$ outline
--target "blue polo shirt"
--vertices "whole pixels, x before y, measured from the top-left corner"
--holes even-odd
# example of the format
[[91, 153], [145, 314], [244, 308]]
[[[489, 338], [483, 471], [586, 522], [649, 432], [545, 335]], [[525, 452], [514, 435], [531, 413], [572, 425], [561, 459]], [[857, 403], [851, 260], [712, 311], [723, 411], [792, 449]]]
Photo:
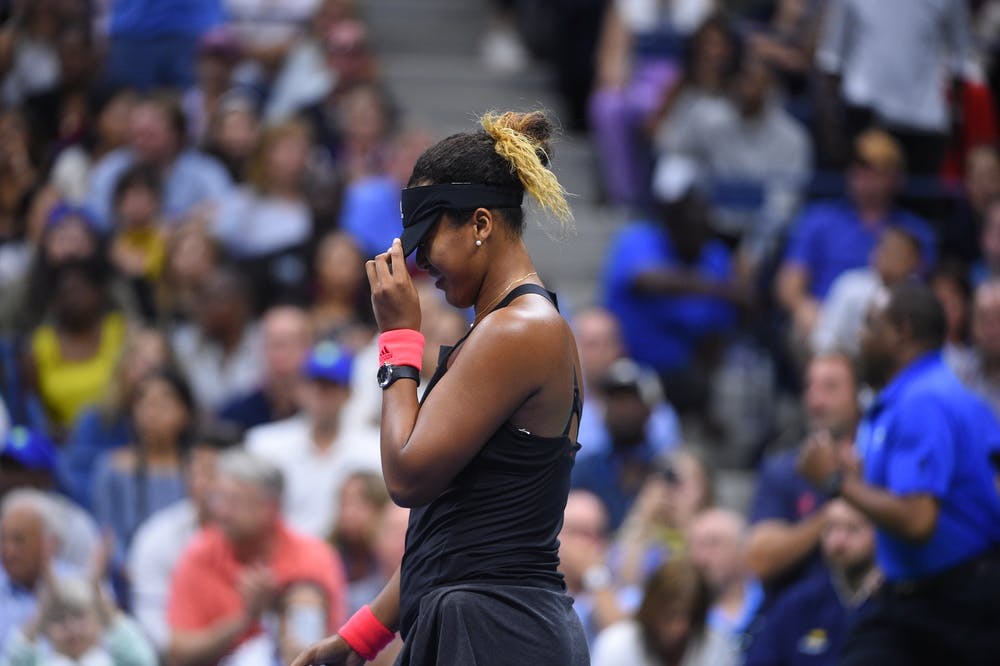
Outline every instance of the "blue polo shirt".
[[796, 265], [808, 271], [810, 295], [818, 299], [823, 299], [838, 276], [848, 270], [868, 266], [870, 257], [884, 229], [891, 225], [904, 228], [921, 241], [924, 270], [932, 268], [936, 259], [936, 240], [933, 230], [925, 221], [901, 209], [894, 209], [881, 224], [875, 227], [867, 227], [861, 223], [853, 206], [847, 201], [814, 204], [805, 209], [792, 230], [784, 258], [785, 263]]
[[939, 352], [931, 352], [917, 359], [899, 373], [880, 393], [859, 427], [856, 445], [863, 462], [865, 481], [898, 495], [931, 494], [939, 500], [939, 517], [931, 538], [923, 543], [909, 542], [879, 528], [877, 540], [877, 561], [889, 580], [917, 579], [937, 573], [983, 552], [1000, 541], [1000, 501], [995, 486], [989, 456], [1000, 444], [1000, 425], [987, 404], [964, 387], [943, 361]]
[[855, 609], [845, 607], [835, 589], [829, 574], [808, 579], [788, 591], [767, 613], [758, 632], [754, 635], [747, 651], [744, 666], [834, 666], [838, 661], [840, 650], [850, 629], [870, 606], [870, 599]]
[[[817, 513], [826, 502], [826, 498], [797, 473], [796, 466], [799, 448], [779, 452], [766, 458], [758, 473], [756, 488], [749, 515], [749, 523], [754, 524], [767, 520], [779, 520], [795, 525]], [[825, 575], [823, 562], [817, 546], [804, 558], [779, 576], [767, 581], [765, 588], [768, 606], [776, 598], [802, 579], [819, 574]]]
[[[698, 344], [708, 336], [731, 329], [736, 324], [736, 313], [733, 307], [721, 299], [703, 296], [648, 295], [636, 293], [633, 286], [636, 278], [644, 272], [683, 267], [669, 235], [662, 225], [649, 222], [636, 222], [625, 227], [618, 235], [607, 257], [603, 281], [603, 303], [619, 319], [625, 344], [632, 358], [662, 373], [683, 370], [689, 364]], [[687, 267], [706, 279], [724, 282], [730, 279], [732, 272], [730, 252], [720, 241], [710, 241], [704, 247], [695, 264]]]

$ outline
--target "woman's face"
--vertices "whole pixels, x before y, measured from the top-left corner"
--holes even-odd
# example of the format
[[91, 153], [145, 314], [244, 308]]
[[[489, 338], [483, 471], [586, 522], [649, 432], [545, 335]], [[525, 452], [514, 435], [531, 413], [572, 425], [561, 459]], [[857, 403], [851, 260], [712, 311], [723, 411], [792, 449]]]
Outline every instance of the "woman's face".
[[69, 329], [78, 330], [85, 329], [96, 321], [106, 302], [105, 294], [100, 285], [83, 273], [74, 271], [63, 275], [56, 286], [54, 296], [54, 306], [56, 318], [60, 325]]
[[195, 232], [187, 232], [177, 241], [169, 260], [170, 273], [183, 283], [195, 284], [211, 273], [216, 264], [216, 255], [210, 241], [204, 236]]
[[98, 131], [102, 142], [110, 147], [118, 147], [126, 144], [129, 138], [130, 120], [135, 103], [135, 99], [133, 95], [126, 93], [115, 96], [100, 113], [98, 119]]
[[305, 137], [297, 134], [290, 134], [277, 139], [270, 147], [267, 157], [267, 168], [269, 179], [282, 183], [296, 183], [301, 180], [306, 168], [309, 148], [309, 144]]
[[140, 384], [137, 393], [132, 412], [136, 427], [142, 438], [150, 439], [176, 441], [189, 423], [191, 415], [171, 384], [159, 377], [153, 377]]
[[368, 498], [364, 480], [359, 478], [351, 477], [345, 483], [341, 491], [339, 512], [337, 520], [337, 531], [343, 539], [349, 542], [367, 542], [372, 535], [378, 516], [378, 507]]
[[416, 250], [416, 259], [418, 267], [428, 272], [436, 288], [444, 292], [446, 301], [453, 306], [460, 308], [470, 307], [475, 304], [478, 294], [478, 287], [472, 284], [469, 262], [476, 248], [472, 224], [454, 224], [452, 220], [444, 215], [440, 220], [428, 234]]
[[213, 142], [221, 149], [223, 153], [231, 158], [244, 158], [250, 155], [258, 139], [259, 133], [259, 123], [255, 115], [248, 109], [233, 109], [224, 113], [218, 121], [214, 130]]
[[101, 631], [100, 624], [96, 614], [93, 609], [63, 609], [54, 616], [47, 626], [46, 634], [56, 652], [75, 660], [79, 660], [98, 643]]
[[123, 360], [122, 379], [127, 390], [136, 385], [139, 381], [154, 371], [167, 365], [169, 352], [166, 340], [162, 334], [154, 330], [145, 330], [138, 333], [127, 351], [126, 356]]
[[326, 292], [337, 292], [356, 293], [364, 274], [363, 269], [364, 260], [360, 252], [351, 240], [346, 237], [332, 237], [323, 242], [317, 258], [318, 265], [317, 270], [321, 285]]
[[66, 217], [60, 221], [45, 236], [43, 242], [43, 252], [50, 265], [57, 265], [71, 259], [85, 259], [94, 255], [97, 249], [95, 240], [84, 221], [76, 217]]

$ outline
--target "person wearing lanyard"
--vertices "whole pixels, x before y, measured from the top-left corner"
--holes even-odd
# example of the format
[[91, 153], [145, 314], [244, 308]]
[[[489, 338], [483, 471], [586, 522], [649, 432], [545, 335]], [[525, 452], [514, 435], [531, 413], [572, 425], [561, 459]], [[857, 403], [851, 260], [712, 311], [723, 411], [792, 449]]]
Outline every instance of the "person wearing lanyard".
[[854, 627], [844, 647], [841, 664], [995, 664], [1000, 651], [1000, 635], [996, 622], [1000, 615], [1000, 502], [989, 457], [1000, 448], [1000, 425], [986, 404], [962, 386], [940, 357], [946, 329], [944, 311], [930, 289], [913, 281], [894, 286], [887, 298], [873, 306], [861, 338], [861, 360], [866, 381], [879, 391], [858, 429], [856, 443], [861, 469], [838, 458], [830, 441], [818, 437], [806, 445], [799, 458], [800, 473], [830, 496], [841, 496], [869, 517], [877, 525], [877, 561], [886, 578], [869, 614]]

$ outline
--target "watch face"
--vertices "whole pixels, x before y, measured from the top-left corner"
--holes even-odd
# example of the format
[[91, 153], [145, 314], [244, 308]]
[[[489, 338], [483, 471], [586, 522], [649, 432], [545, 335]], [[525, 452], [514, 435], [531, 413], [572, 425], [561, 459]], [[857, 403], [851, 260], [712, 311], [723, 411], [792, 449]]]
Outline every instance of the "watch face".
[[380, 388], [384, 389], [388, 387], [391, 382], [393, 365], [388, 364], [382, 364], [377, 371], [377, 381]]

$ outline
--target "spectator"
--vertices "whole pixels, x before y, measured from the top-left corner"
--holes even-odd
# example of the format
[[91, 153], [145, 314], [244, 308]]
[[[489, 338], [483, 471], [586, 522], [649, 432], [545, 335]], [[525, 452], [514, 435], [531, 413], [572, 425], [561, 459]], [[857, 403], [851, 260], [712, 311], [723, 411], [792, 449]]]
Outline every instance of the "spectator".
[[760, 59], [774, 70], [787, 105], [792, 114], [804, 122], [812, 120], [811, 96], [812, 61], [821, 22], [822, 4], [808, 0], [779, 0], [770, 4], [770, 16], [767, 24], [757, 27], [752, 25], [746, 36], [745, 48], [749, 57]]
[[3, 104], [12, 106], [21, 104], [30, 96], [51, 91], [58, 86], [61, 76], [61, 71], [56, 42], [61, 23], [62, 15], [55, 0], [41, 0], [24, 6], [17, 23], [7, 27], [10, 53], [5, 57], [6, 63], [0, 88]]
[[221, 450], [233, 444], [233, 434], [221, 429], [201, 431], [184, 455], [184, 470], [186, 497], [154, 513], [139, 526], [128, 550], [126, 569], [130, 582], [130, 608], [157, 651], [162, 655], [166, 653], [170, 634], [166, 616], [171, 577], [182, 554], [199, 530], [209, 525], [212, 517], [210, 502], [216, 477], [217, 460]]
[[230, 89], [233, 82], [233, 72], [240, 56], [240, 47], [235, 36], [227, 28], [216, 28], [203, 35], [198, 41], [195, 64], [196, 81], [194, 86], [186, 90], [181, 101], [187, 123], [188, 138], [195, 145], [203, 145], [209, 120], [215, 115], [215, 110]]
[[689, 542], [689, 556], [692, 562], [701, 572], [710, 590], [711, 602], [707, 617], [707, 626], [731, 638], [734, 646], [740, 645], [763, 601], [763, 593], [760, 583], [751, 576], [746, 565], [745, 552], [745, 519], [733, 510], [713, 508], [702, 512], [694, 518], [690, 526]]
[[858, 339], [868, 311], [873, 303], [896, 283], [919, 275], [922, 262], [920, 240], [903, 227], [893, 227], [884, 232], [874, 250], [869, 267], [847, 270], [834, 281], [827, 297], [822, 304], [811, 338], [812, 353], [829, 353], [839, 351], [855, 357], [858, 350]]
[[90, 508], [93, 468], [101, 455], [128, 443], [132, 439], [128, 402], [140, 380], [154, 372], [172, 365], [169, 347], [165, 337], [158, 330], [146, 328], [131, 331], [126, 340], [124, 348], [117, 362], [113, 381], [109, 383], [102, 399], [93, 405], [84, 409], [74, 422], [66, 443], [58, 452], [58, 473], [60, 489], [84, 507]]
[[300, 534], [287, 527], [281, 518], [282, 476], [277, 467], [241, 451], [229, 451], [220, 457], [217, 482], [212, 511], [217, 524], [202, 529], [182, 555], [172, 579], [168, 608], [168, 621], [171, 632], [168, 654], [171, 662], [180, 666], [218, 661], [242, 644], [260, 634], [262, 617], [273, 609], [279, 590], [292, 581], [307, 579], [317, 581], [323, 589], [328, 615], [325, 631], [330, 633], [345, 620], [346, 588], [341, 563], [334, 553], [321, 541]]
[[34, 618], [20, 630], [15, 631], [7, 642], [0, 660], [6, 666], [38, 666], [78, 664], [107, 664], [111, 666], [156, 666], [157, 660], [154, 650], [135, 622], [121, 611], [101, 588], [101, 574], [95, 574], [89, 581], [78, 578], [57, 579], [50, 573], [39, 599], [39, 606]]
[[972, 290], [966, 265], [952, 260], [944, 260], [930, 277], [929, 284], [944, 309], [946, 320], [946, 340], [942, 355], [948, 365], [957, 373], [960, 367], [970, 352], [970, 338]]
[[970, 354], [965, 355], [960, 363], [953, 367], [960, 380], [971, 390], [987, 402], [1000, 418], [1000, 279], [994, 279], [982, 284], [976, 289], [972, 315], [972, 334], [973, 348]]
[[602, 285], [604, 303], [618, 318], [629, 355], [638, 362], [651, 367], [659, 374], [669, 401], [680, 414], [703, 414], [709, 395], [708, 378], [718, 361], [725, 337], [736, 325], [736, 305], [744, 300], [743, 292], [734, 279], [730, 252], [722, 243], [712, 238], [707, 205], [691, 186], [683, 185], [678, 192], [661, 192], [666, 202], [660, 207], [656, 221], [633, 223], [618, 233], [607, 256]]
[[221, 202], [211, 229], [232, 257], [241, 262], [244, 271], [252, 278], [259, 308], [265, 308], [278, 301], [306, 300], [301, 287], [307, 283], [306, 245], [313, 235], [313, 220], [305, 198], [304, 181], [311, 140], [308, 128], [302, 123], [290, 121], [284, 124], [266, 129], [261, 136], [252, 156], [248, 169], [248, 185], [233, 192]]
[[297, 34], [305, 28], [320, 4], [320, 0], [295, 0], [287, 2], [276, 8], [264, 0], [222, 0], [228, 17], [227, 26], [248, 60], [262, 70], [263, 78], [259, 83], [266, 85], [270, 83], [269, 76], [284, 59], [294, 43]]
[[[762, 60], [749, 58], [744, 60], [732, 84], [732, 92], [724, 104], [710, 107], [696, 115], [672, 151], [663, 155], [662, 160], [677, 159], [680, 154], [695, 160], [703, 177], [709, 181], [719, 207], [716, 225], [720, 233], [740, 240], [746, 257], [755, 267], [771, 255], [798, 206], [800, 190], [807, 182], [812, 166], [811, 144], [805, 129], [780, 106], [774, 90], [774, 74]], [[759, 190], [760, 204], [752, 207], [745, 204], [727, 205], [726, 188]]]
[[792, 319], [794, 340], [805, 341], [814, 329], [821, 302], [826, 298], [833, 283], [844, 271], [865, 266], [882, 232], [890, 226], [903, 226], [920, 239], [926, 268], [931, 269], [935, 262], [934, 235], [926, 223], [907, 212], [896, 207], [894, 201], [904, 170], [904, 158], [899, 144], [889, 135], [879, 130], [868, 130], [855, 139], [853, 161], [847, 172], [847, 201], [813, 204], [805, 209], [795, 224], [775, 283], [777, 299]]
[[229, 403], [218, 412], [222, 420], [236, 424], [244, 430], [292, 417], [298, 410], [296, 396], [301, 368], [312, 346], [313, 338], [311, 323], [307, 313], [299, 307], [281, 305], [270, 308], [262, 317], [261, 328], [265, 370], [261, 386], [252, 392]]
[[830, 441], [813, 440], [803, 450], [798, 463], [803, 477], [830, 495], [841, 495], [878, 526], [877, 561], [886, 578], [885, 590], [847, 638], [841, 663], [938, 663], [987, 664], [1000, 647], [992, 622], [1000, 595], [1000, 576], [995, 547], [1000, 537], [1000, 504], [989, 459], [1000, 447], [1000, 423], [986, 404], [963, 387], [939, 357], [945, 331], [944, 313], [929, 288], [908, 282], [894, 287], [887, 302], [873, 309], [860, 346], [867, 380], [881, 391], [865, 415], [856, 444], [864, 470], [840, 462]]
[[[752, 526], [748, 536], [747, 551], [748, 566], [764, 584], [768, 605], [794, 582], [818, 572], [822, 564], [817, 551], [822, 529], [822, 506], [826, 498], [796, 472], [796, 463], [799, 447], [775, 453], [764, 460], [759, 472], [749, 517]], [[807, 366], [804, 381], [803, 405], [809, 433], [828, 433], [840, 445], [845, 457], [850, 453], [854, 430], [859, 419], [858, 384], [852, 360], [842, 354], [817, 355]]]
[[[573, 325], [581, 362], [585, 392], [584, 407], [577, 439], [582, 448], [576, 453], [578, 462], [593, 454], [607, 449], [610, 445], [608, 433], [603, 423], [605, 404], [600, 379], [613, 363], [626, 355], [619, 323], [612, 313], [603, 307], [594, 305], [580, 310], [573, 317]], [[647, 439], [656, 447], [658, 453], [672, 448], [680, 442], [681, 437], [679, 419], [670, 404], [661, 400], [653, 407], [648, 424]]]
[[158, 0], [118, 0], [111, 7], [109, 34], [110, 40], [106, 75], [112, 83], [142, 90], [173, 87], [183, 89], [194, 83], [194, 58], [199, 37], [221, 23], [223, 18], [221, 0], [171, 0], [165, 3]]
[[155, 322], [157, 317], [154, 286], [162, 274], [166, 251], [166, 237], [161, 218], [162, 195], [159, 176], [155, 170], [147, 166], [138, 165], [127, 170], [116, 185], [113, 196], [115, 230], [109, 253], [110, 260], [121, 275], [127, 278], [144, 321]]
[[730, 647], [726, 636], [707, 626], [707, 615], [710, 602], [710, 594], [704, 579], [692, 563], [683, 559], [674, 559], [663, 564], [649, 580], [645, 587], [642, 601], [634, 619], [625, 620], [609, 627], [598, 636], [593, 649], [592, 662], [593, 666], [652, 666], [656, 664], [683, 664], [693, 666], [730, 666], [736, 663], [735, 654]]
[[166, 243], [164, 234], [160, 227], [161, 189], [159, 177], [156, 171], [148, 166], [138, 165], [124, 172], [115, 187], [113, 197], [116, 233], [110, 249], [110, 256], [116, 267], [121, 273], [134, 280], [144, 280], [150, 283], [155, 282], [161, 274], [165, 257]]
[[41, 177], [37, 155], [33, 154], [27, 122], [22, 111], [14, 107], [0, 110], [0, 212], [0, 269], [0, 284], [7, 286], [21, 278], [28, 266], [30, 258], [29, 246], [26, 241], [27, 231], [24, 218]]
[[[640, 139], [643, 122], [653, 113], [678, 76], [676, 63], [682, 40], [693, 34], [696, 45], [704, 45], [703, 25], [717, 4], [712, 0], [679, 3], [671, 2], [662, 7], [655, 2], [613, 0], [607, 4], [596, 55], [596, 78], [589, 105], [589, 117], [595, 142], [604, 158], [601, 162], [602, 185], [608, 200], [616, 204], [633, 205], [642, 203], [642, 183], [647, 177], [644, 151], [646, 147]], [[695, 58], [706, 51], [694, 46]], [[684, 74], [693, 74], [694, 66]]]
[[373, 568], [365, 578], [349, 582], [349, 612], [355, 612], [372, 598], [371, 594], [377, 594], [391, 578], [401, 562], [405, 545], [405, 539], [408, 523], [409, 510], [387, 501], [374, 516], [370, 526], [373, 560]]
[[396, 218], [400, 209], [401, 191], [407, 182], [417, 158], [433, 141], [426, 131], [415, 129], [407, 129], [396, 134], [388, 143], [385, 169], [381, 172], [357, 178], [347, 186], [340, 218], [340, 228], [352, 236], [366, 257], [373, 257], [385, 250], [399, 233], [399, 225]]
[[873, 123], [885, 127], [900, 141], [911, 174], [936, 175], [945, 153], [951, 120], [946, 94], [950, 84], [969, 75], [974, 58], [966, 2], [951, 1], [940, 3], [923, 0], [916, 5], [905, 0], [882, 1], [876, 10], [857, 0], [835, 0], [828, 5], [816, 56], [817, 67], [830, 78], [824, 119], [828, 128], [836, 126], [832, 118], [840, 106], [832, 101], [839, 93], [846, 108], [846, 135], [828, 130], [822, 137], [832, 155], [838, 155], [834, 141], [843, 146]]
[[986, 205], [981, 231], [979, 235], [979, 248], [981, 252], [981, 258], [972, 266], [971, 277], [974, 287], [986, 281], [1000, 277], [1000, 196]]
[[982, 250], [979, 243], [985, 225], [990, 204], [996, 199], [1000, 198], [1000, 157], [995, 146], [988, 144], [981, 144], [970, 149], [965, 160], [963, 187], [963, 196], [956, 202], [954, 215], [941, 230], [942, 255], [949, 256], [969, 264], [977, 262], [982, 256]]
[[198, 301], [205, 286], [217, 271], [224, 259], [223, 251], [212, 239], [201, 224], [188, 223], [177, 228], [169, 235], [163, 276], [160, 281], [157, 296], [158, 312], [164, 325], [184, 324], [197, 319]]
[[319, 337], [343, 343], [349, 343], [357, 337], [370, 338], [374, 331], [374, 320], [370, 300], [370, 293], [363, 269], [365, 258], [355, 240], [345, 232], [333, 232], [320, 239], [314, 264], [316, 286], [312, 309], [313, 326]]
[[213, 159], [186, 146], [186, 121], [180, 106], [171, 98], [160, 95], [146, 97], [137, 103], [130, 116], [129, 145], [109, 153], [94, 166], [91, 175], [87, 206], [106, 229], [110, 225], [113, 190], [122, 173], [135, 163], [146, 164], [158, 170], [163, 181], [163, 208], [168, 220], [175, 222], [195, 214], [210, 217], [208, 209], [217, 204], [229, 193], [231, 182], [224, 168]]
[[[384, 173], [387, 167], [390, 138], [395, 130], [396, 110], [387, 90], [375, 81], [361, 81], [339, 91], [335, 109], [336, 124], [327, 128], [328, 136], [320, 140], [332, 150], [345, 184], [349, 184], [357, 180]], [[328, 135], [331, 130], [335, 136]]]
[[184, 374], [190, 382], [199, 408], [208, 411], [219, 410], [230, 401], [245, 395], [259, 386], [263, 372], [261, 333], [258, 324], [252, 320], [252, 294], [249, 282], [243, 274], [232, 268], [219, 267], [206, 276], [196, 293], [195, 312], [197, 322], [179, 326], [173, 331], [172, 348]]
[[647, 439], [647, 427], [652, 408], [662, 400], [662, 391], [655, 373], [629, 359], [620, 359], [611, 365], [600, 382], [605, 398], [604, 424], [609, 436], [610, 448], [579, 461], [573, 468], [572, 487], [589, 490], [600, 497], [608, 512], [610, 529], [617, 530], [635, 500], [646, 477], [655, 470], [654, 461], [658, 448]]
[[379, 517], [390, 503], [382, 476], [377, 471], [356, 471], [348, 474], [340, 485], [337, 499], [335, 520], [328, 539], [331, 545], [335, 548], [344, 564], [348, 583], [349, 609], [352, 613], [373, 598], [369, 593], [377, 594], [388, 580], [374, 581], [381, 578], [375, 544], [380, 537], [378, 530]]
[[206, 120], [206, 128], [202, 144], [206, 153], [217, 159], [226, 169], [234, 183], [242, 184], [246, 181], [249, 163], [260, 138], [261, 127], [257, 97], [250, 91], [238, 88], [228, 90], [214, 107], [211, 117]]
[[804, 581], [792, 589], [771, 609], [754, 636], [747, 652], [745, 666], [792, 666], [798, 664], [835, 665], [851, 626], [870, 608], [881, 581], [881, 573], [875, 565], [875, 530], [863, 514], [842, 499], [834, 499], [825, 506], [821, 546], [828, 573]]
[[[12, 493], [5, 496], [0, 508], [0, 608], [0, 649], [6, 648], [11, 632], [27, 623], [36, 611], [47, 567], [53, 558], [57, 547], [55, 517], [45, 496], [38, 493]], [[57, 572], [66, 572], [66, 566], [57, 562], [54, 566]]]
[[84, 408], [97, 402], [104, 393], [112, 378], [118, 357], [124, 345], [125, 335], [125, 320], [121, 313], [111, 310], [108, 289], [108, 270], [99, 260], [82, 260], [64, 263], [54, 276], [51, 303], [52, 321], [37, 327], [31, 336], [29, 358], [40, 398], [46, 410], [54, 437], [62, 441], [71, 424]]
[[617, 581], [624, 587], [638, 590], [659, 565], [670, 558], [684, 555], [688, 551], [687, 536], [695, 516], [714, 505], [714, 482], [708, 467], [704, 460], [689, 449], [682, 448], [657, 461], [654, 473], [650, 474], [643, 483], [638, 495], [615, 538], [609, 560]]
[[92, 169], [103, 157], [127, 144], [129, 139], [128, 133], [130, 116], [137, 99], [135, 92], [129, 89], [104, 92], [91, 102], [91, 110], [94, 120], [88, 131], [81, 140], [59, 152], [54, 161], [49, 178], [49, 184], [55, 188], [61, 198], [75, 205], [82, 205], [86, 199]]
[[559, 535], [559, 551], [560, 569], [566, 581], [567, 591], [574, 600], [574, 608], [582, 623], [590, 647], [598, 634], [608, 626], [627, 617], [626, 613], [633, 610], [638, 601], [629, 589], [620, 590], [612, 572], [606, 564], [610, 543], [607, 512], [599, 497], [587, 490], [570, 490], [567, 500], [562, 528]]
[[196, 415], [196, 409], [190, 390], [181, 377], [168, 370], [156, 370], [138, 381], [128, 399], [130, 420], [134, 428], [133, 439], [128, 446], [104, 453], [95, 468], [91, 493], [95, 516], [100, 524], [114, 535], [116, 542], [116, 565], [121, 563], [136, 530], [149, 516], [184, 497], [184, 486], [181, 471], [181, 460], [188, 446]]
[[284, 516], [292, 527], [304, 533], [319, 537], [329, 534], [337, 508], [337, 492], [349, 472], [359, 469], [381, 470], [381, 463], [377, 431], [356, 426], [344, 417], [344, 405], [349, 397], [352, 359], [345, 350], [330, 342], [322, 342], [311, 351], [301, 370], [303, 380], [300, 392], [301, 415], [272, 424], [257, 427], [247, 433], [246, 446], [248, 451], [270, 461], [281, 469], [288, 483], [284, 499]]

